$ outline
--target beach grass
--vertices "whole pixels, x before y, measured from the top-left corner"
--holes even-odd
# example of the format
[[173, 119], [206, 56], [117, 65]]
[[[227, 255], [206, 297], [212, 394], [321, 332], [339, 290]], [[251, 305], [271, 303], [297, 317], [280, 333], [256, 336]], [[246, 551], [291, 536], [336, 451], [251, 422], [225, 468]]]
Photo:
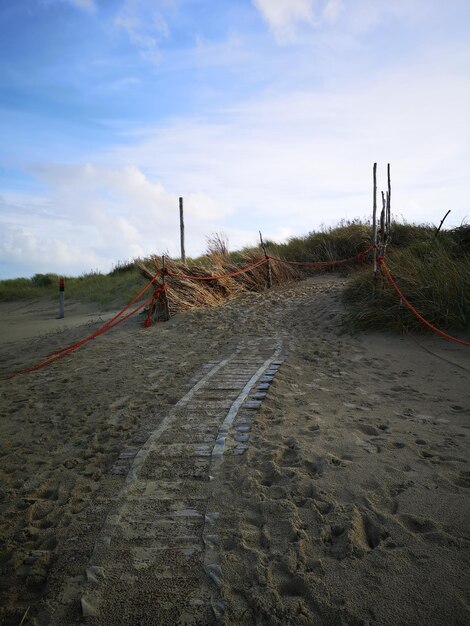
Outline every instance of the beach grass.
[[[138, 290], [145, 286], [145, 282], [136, 267], [134, 262], [123, 265], [118, 265], [114, 270], [107, 274], [95, 271], [89, 272], [77, 277], [65, 277], [65, 299], [78, 300], [85, 302], [94, 302], [104, 307], [112, 308], [126, 303], [135, 295]], [[0, 301], [8, 301], [43, 298], [56, 298], [58, 294], [59, 276], [51, 273], [37, 274], [30, 278], [23, 278], [9, 279], [0, 281]]]
[[[405, 296], [421, 315], [438, 328], [466, 330], [470, 328], [470, 254], [462, 252], [456, 242], [446, 236], [442, 240], [431, 238], [427, 241], [417, 241], [402, 249], [391, 248], [386, 258], [386, 262], [397, 284]], [[426, 330], [422, 323], [404, 304], [386, 277], [379, 270], [377, 281], [374, 281], [373, 272], [368, 268], [355, 273], [344, 290], [344, 301], [347, 306], [345, 321], [352, 329], [385, 329], [401, 332], [406, 329], [411, 330]]]

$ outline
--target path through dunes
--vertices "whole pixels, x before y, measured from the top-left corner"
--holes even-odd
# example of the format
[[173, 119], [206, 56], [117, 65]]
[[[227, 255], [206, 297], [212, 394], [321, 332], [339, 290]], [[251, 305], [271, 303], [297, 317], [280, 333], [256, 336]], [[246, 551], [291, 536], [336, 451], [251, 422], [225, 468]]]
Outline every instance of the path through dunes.
[[[1, 513], [1, 532], [8, 549], [2, 552], [3, 617], [6, 624], [16, 624], [30, 605], [30, 623], [45, 624], [213, 624], [431, 624], [466, 624], [469, 536], [464, 520], [468, 518], [470, 397], [467, 372], [427, 354], [406, 338], [371, 336], [350, 337], [341, 326], [341, 278], [322, 276], [261, 294], [247, 294], [219, 308], [179, 315], [168, 323], [144, 330], [131, 320], [123, 330], [113, 331], [59, 364], [31, 376], [11, 381], [0, 390], [7, 420], [2, 418], [2, 483], [7, 499]], [[470, 367], [466, 351], [435, 338], [419, 340], [461, 366]], [[21, 342], [4, 346], [4, 365], [21, 357]], [[40, 339], [33, 346], [38, 353], [50, 348]], [[220, 443], [228, 432], [222, 457]]]

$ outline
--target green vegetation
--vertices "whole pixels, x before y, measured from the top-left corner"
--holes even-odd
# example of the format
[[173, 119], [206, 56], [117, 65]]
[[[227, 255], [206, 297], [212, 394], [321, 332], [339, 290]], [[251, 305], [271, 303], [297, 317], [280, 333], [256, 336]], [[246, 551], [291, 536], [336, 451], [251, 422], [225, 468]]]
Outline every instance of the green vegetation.
[[[107, 274], [96, 272], [87, 273], [77, 277], [65, 277], [65, 298], [87, 302], [95, 302], [105, 307], [113, 308], [129, 302], [146, 283], [136, 268], [134, 263], [127, 264], [120, 264]], [[13, 300], [43, 298], [47, 297], [58, 298], [58, 288], [59, 276], [55, 274], [37, 274], [30, 279], [20, 278], [0, 281], [0, 301], [9, 301]]]
[[[466, 330], [470, 328], [470, 226], [462, 226], [454, 230], [441, 232], [435, 237], [435, 227], [400, 224], [392, 224], [392, 242], [387, 251], [386, 262], [394, 278], [404, 295], [423, 317], [441, 329]], [[367, 268], [356, 272], [345, 290], [344, 299], [348, 309], [345, 321], [354, 329], [387, 329], [401, 332], [405, 329], [425, 331], [425, 327], [404, 305], [386, 277], [379, 272], [375, 289], [371, 269]]]
[[351, 221], [342, 220], [335, 228], [323, 228], [319, 231], [313, 231], [306, 236], [290, 238], [286, 243], [277, 244], [270, 242], [266, 244], [270, 254], [294, 261], [330, 261], [352, 257], [369, 246], [371, 242], [371, 228], [369, 224], [356, 219]]

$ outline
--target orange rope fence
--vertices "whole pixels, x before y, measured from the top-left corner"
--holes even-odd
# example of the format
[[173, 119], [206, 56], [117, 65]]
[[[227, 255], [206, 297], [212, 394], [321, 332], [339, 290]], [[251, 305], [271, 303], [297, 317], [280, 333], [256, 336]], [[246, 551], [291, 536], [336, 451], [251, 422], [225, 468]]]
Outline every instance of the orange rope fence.
[[29, 373], [34, 372], [53, 363], [54, 362], [63, 358], [76, 350], [93, 339], [121, 323], [139, 311], [152, 301], [153, 296], [137, 306], [136, 308], [119, 319], [113, 318], [113, 323], [109, 322], [93, 333], [85, 338], [59, 351], [53, 356], [31, 367], [23, 369], [4, 377], [0, 378], [0, 382], [4, 381]]
[[359, 252], [359, 253], [351, 257], [345, 259], [321, 262], [302, 262], [290, 261], [269, 255], [267, 255], [267, 258], [283, 263], [295, 266], [312, 267], [320, 267], [333, 266], [362, 260], [376, 247], [373, 243], [367, 250]]
[[32, 372], [36, 371], [68, 355], [93, 339], [123, 322], [142, 309], [153, 301], [154, 296], [146, 300], [130, 312], [123, 316], [123, 315], [151, 286], [156, 280], [161, 273], [159, 270], [144, 288], [140, 290], [136, 296], [122, 309], [93, 333], [81, 340], [51, 353], [47, 355], [47, 358], [34, 366], [20, 370], [7, 376], [0, 378], [0, 382], [4, 381]]
[[209, 281], [218, 280], [231, 277], [245, 273], [249, 271], [258, 267], [266, 262], [268, 258], [262, 258], [256, 262], [246, 267], [231, 273], [223, 275], [207, 276], [203, 277], [199, 277], [172, 272], [166, 271], [165, 274], [171, 277], [199, 281]]
[[467, 342], [454, 337], [437, 328], [422, 316], [407, 299], [402, 292], [396, 283], [383, 257], [377, 257], [377, 260], [380, 264], [386, 276], [393, 287], [400, 297], [403, 302], [414, 315], [431, 330], [449, 340], [467, 347], [470, 347], [470, 342]]
[[[92, 334], [77, 342], [48, 354], [46, 359], [33, 366], [23, 369], [4, 377], [0, 378], [0, 382], [12, 379], [18, 376], [37, 371], [70, 354], [85, 344], [123, 322], [148, 305], [149, 309], [144, 324], [145, 328], [151, 325], [157, 300], [162, 297], [168, 287], [164, 281], [162, 285], [157, 286], [152, 296], [137, 306], [131, 311], [123, 315], [155, 282], [158, 276], [180, 278], [198, 281], [213, 281], [232, 277], [252, 270], [264, 264], [270, 259], [283, 263], [295, 266], [308, 267], [322, 267], [333, 266], [363, 260], [376, 247], [374, 243], [366, 250], [346, 259], [323, 262], [301, 262], [289, 261], [266, 254], [265, 256], [249, 266], [228, 274], [211, 276], [199, 277], [172, 272], [165, 269], [160, 269], [144, 288], [122, 309]], [[383, 257], [376, 257], [390, 282], [408, 308], [412, 311], [414, 315], [433, 331], [448, 339], [469, 348], [470, 343], [456, 338], [437, 328], [424, 318], [410, 303], [403, 294], [394, 280], [390, 271]]]

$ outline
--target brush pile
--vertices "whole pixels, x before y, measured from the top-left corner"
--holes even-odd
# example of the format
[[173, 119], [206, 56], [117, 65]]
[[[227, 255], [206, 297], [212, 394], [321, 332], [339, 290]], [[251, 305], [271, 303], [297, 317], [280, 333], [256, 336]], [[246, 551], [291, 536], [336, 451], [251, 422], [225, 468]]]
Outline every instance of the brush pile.
[[[170, 315], [189, 309], [216, 306], [242, 292], [262, 292], [268, 287], [268, 267], [267, 263], [262, 264], [247, 271], [228, 278], [217, 278], [224, 275], [232, 274], [259, 261], [263, 257], [257, 250], [249, 250], [244, 253], [236, 264], [231, 260], [228, 254], [211, 253], [207, 258], [213, 268], [209, 269], [199, 264], [185, 264], [166, 258], [165, 267], [169, 274], [165, 279], [168, 284], [167, 296], [169, 305]], [[270, 259], [272, 285], [276, 286], [300, 280], [304, 277], [303, 272], [298, 269]], [[144, 277], [150, 280], [162, 267], [162, 257], [152, 256], [144, 260], [137, 261], [137, 268]], [[202, 278], [209, 278], [213, 276], [214, 280], [196, 280]]]

